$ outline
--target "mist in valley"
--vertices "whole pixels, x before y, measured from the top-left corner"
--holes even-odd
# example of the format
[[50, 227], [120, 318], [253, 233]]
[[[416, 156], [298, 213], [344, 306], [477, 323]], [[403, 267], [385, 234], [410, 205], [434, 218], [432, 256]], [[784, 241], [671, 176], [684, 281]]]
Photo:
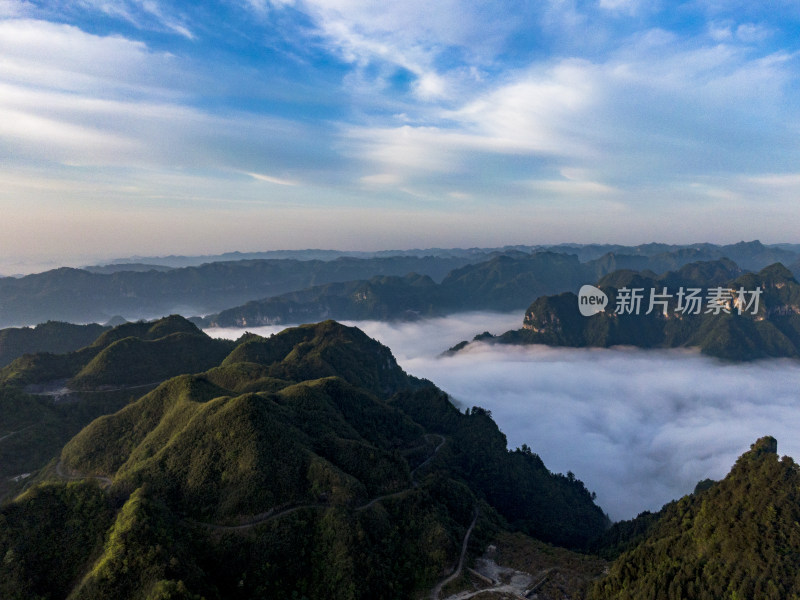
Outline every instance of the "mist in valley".
[[[489, 409], [513, 449], [527, 443], [553, 472], [572, 472], [597, 494], [597, 501], [613, 520], [631, 518], [645, 510], [657, 510], [665, 503], [692, 491], [699, 480], [723, 478], [735, 461], [759, 437], [770, 434], [778, 439], [780, 454], [800, 458], [800, 362], [776, 360], [731, 365], [686, 350], [652, 351], [627, 348], [601, 349], [573, 349], [538, 346], [523, 347], [476, 344], [453, 356], [440, 356], [446, 348], [486, 330], [496, 334], [520, 326], [521, 314], [469, 313], [408, 323], [348, 322], [390, 347], [404, 370], [416, 376], [429, 379], [450, 395], [462, 409], [477, 405]], [[240, 329], [209, 329], [210, 336], [237, 338], [244, 332]], [[251, 328], [254, 333], [269, 335], [286, 326]]]

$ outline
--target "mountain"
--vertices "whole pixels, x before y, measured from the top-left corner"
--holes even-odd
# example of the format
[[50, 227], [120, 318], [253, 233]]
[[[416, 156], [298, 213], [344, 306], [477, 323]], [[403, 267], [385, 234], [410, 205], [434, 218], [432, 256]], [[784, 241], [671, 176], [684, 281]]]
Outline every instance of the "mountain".
[[317, 286], [304, 290], [256, 301], [212, 315], [202, 321], [207, 326], [238, 327], [293, 323], [324, 318], [349, 319], [405, 320], [444, 315], [467, 310], [488, 310], [503, 311], [525, 308], [533, 297], [578, 287], [594, 269], [580, 263], [575, 256], [546, 252], [530, 254], [517, 252], [498, 256], [487, 261], [454, 269], [438, 285], [429, 277], [413, 273], [400, 277], [376, 277], [372, 279]]
[[[792, 244], [764, 245], [757, 240], [725, 246], [709, 244], [676, 245], [646, 244], [638, 246], [602, 245], [508, 246], [497, 248], [442, 249], [368, 252], [363, 253], [317, 250], [238, 253], [201, 257], [134, 258], [82, 269], [63, 268], [21, 277], [0, 277], [0, 327], [29, 325], [50, 320], [77, 322], [105, 322], [120, 315], [130, 320], [155, 317], [175, 312], [186, 315], [206, 315], [240, 307], [251, 301], [266, 301], [266, 307], [251, 306], [238, 312], [260, 314], [263, 322], [298, 322], [333, 317], [342, 319], [366, 310], [347, 298], [349, 289], [373, 283], [372, 278], [389, 277], [405, 278], [409, 274], [423, 275], [444, 286], [431, 295], [414, 288], [412, 281], [402, 285], [407, 305], [397, 302], [366, 309], [369, 318], [400, 318], [430, 309], [434, 315], [463, 310], [513, 310], [527, 306], [537, 296], [577, 290], [578, 286], [618, 269], [650, 270], [657, 274], [678, 269], [687, 263], [731, 258], [745, 270], [757, 270], [778, 261], [796, 270], [800, 255]], [[309, 316], [305, 319], [284, 319], [290, 309]], [[319, 288], [331, 283], [347, 283], [339, 287]], [[296, 291], [299, 297], [276, 298]]]
[[[605, 285], [613, 285], [615, 281], [602, 279], [608, 274], [629, 271], [646, 273], [658, 283], [673, 285], [701, 282], [716, 285], [727, 282], [744, 272], [734, 261], [721, 257], [723, 251], [720, 247], [705, 245], [697, 247], [672, 249], [668, 252], [654, 252], [665, 249], [662, 244], [633, 248], [642, 254], [621, 254], [610, 252], [582, 263], [577, 255], [543, 250], [530, 253], [510, 251], [487, 260], [454, 269], [438, 284], [428, 277], [413, 273], [400, 277], [381, 277], [314, 286], [306, 289], [254, 301], [222, 311], [199, 321], [205, 326], [240, 327], [296, 323], [329, 318], [344, 320], [372, 319], [383, 320], [405, 320], [478, 310], [507, 311], [522, 309], [537, 297], [576, 291], [586, 282], [600, 280]], [[751, 264], [760, 264], [767, 257], [793, 255], [790, 251], [766, 247], [756, 242], [724, 247]], [[691, 272], [698, 269], [716, 269], [717, 272]]]
[[[608, 347], [616, 345], [629, 345], [647, 348], [697, 347], [705, 354], [729, 360], [749, 360], [772, 357], [800, 357], [800, 285], [789, 270], [777, 263], [756, 273], [743, 273], [730, 260], [687, 264], [679, 270], [658, 276], [651, 272], [617, 271], [601, 278], [597, 285], [608, 296], [608, 303], [601, 312], [587, 317], [580, 314], [578, 296], [572, 292], [540, 297], [526, 310], [522, 329], [508, 332], [496, 337], [483, 335], [476, 338], [484, 342], [518, 344], [541, 344], [578, 347]], [[679, 311], [680, 289], [686, 295], [692, 289], [698, 290], [696, 311]], [[718, 288], [726, 304], [714, 307], [709, 304], [709, 294]], [[642, 297], [638, 310], [633, 310], [631, 290], [639, 290]], [[750, 304], [737, 308], [739, 290], [744, 290], [743, 299]], [[649, 305], [651, 293], [663, 294], [666, 289], [667, 297], [653, 296], [660, 304]], [[760, 292], [757, 305], [752, 293]], [[463, 343], [450, 350], [456, 351], [467, 345]], [[684, 299], [682, 307], [690, 308], [689, 301]]]
[[376, 319], [380, 320], [409, 319], [436, 316], [443, 313], [444, 308], [441, 301], [439, 286], [427, 275], [409, 274], [404, 277], [380, 276], [371, 279], [327, 284], [258, 301], [252, 301], [240, 307], [228, 309], [203, 320], [204, 324], [211, 326], [233, 326], [240, 327], [305, 322], [331, 318], [342, 320]]
[[683, 265], [691, 262], [710, 261], [726, 258], [732, 260], [746, 270], [759, 270], [776, 262], [788, 264], [797, 259], [800, 246], [796, 244], [762, 244], [758, 239], [748, 242], [742, 241], [734, 244], [722, 245], [706, 243], [698, 243], [681, 245], [657, 243], [650, 243], [633, 246], [606, 244], [562, 244], [554, 246], [547, 246], [546, 250], [577, 255], [582, 262], [589, 262], [609, 256], [619, 257], [623, 261], [645, 258], [647, 262], [630, 263], [626, 266], [621, 264], [616, 268], [650, 269], [658, 273], [679, 268]]
[[776, 439], [769, 437], [760, 439], [741, 457], [723, 480], [699, 486], [695, 493], [667, 505], [656, 515], [643, 515], [636, 521], [616, 525], [614, 533], [635, 537], [633, 544], [615, 560], [608, 575], [595, 584], [589, 596], [590, 600], [649, 600], [659, 598], [756, 598], [768, 600], [781, 600], [800, 596], [800, 575], [798, 568], [800, 549], [800, 468], [790, 457], [778, 458]]
[[466, 258], [478, 262], [485, 260], [493, 254], [516, 250], [530, 252], [542, 248], [538, 246], [507, 246], [494, 248], [471, 248], [467, 249], [455, 248], [436, 248], [401, 250], [355, 251], [328, 250], [324, 249], [276, 250], [257, 252], [241, 252], [237, 251], [214, 255], [188, 256], [175, 255], [156, 257], [133, 257], [116, 259], [105, 265], [85, 267], [87, 270], [124, 267], [143, 264], [171, 268], [181, 268], [191, 266], [198, 266], [214, 262], [228, 262], [246, 260], [272, 260], [331, 261], [341, 258], [371, 259], [375, 258], [402, 257]]
[[16, 326], [55, 320], [78, 322], [104, 322], [116, 315], [137, 319], [178, 312], [189, 315], [211, 313], [255, 299], [303, 289], [314, 285], [367, 278], [379, 275], [400, 276], [415, 272], [440, 280], [454, 268], [469, 264], [473, 257], [437, 257], [391, 256], [365, 259], [343, 257], [328, 261], [287, 259], [247, 260], [220, 262], [166, 270], [95, 272], [79, 269], [63, 268], [17, 278], [0, 278], [0, 326]]
[[9, 328], [0, 330], [0, 367], [7, 365], [15, 359], [25, 354], [41, 352], [64, 353], [82, 348], [90, 343], [108, 328], [97, 324], [77, 325], [69, 323], [50, 321], [33, 327]]
[[140, 272], [157, 271], [167, 271], [172, 270], [172, 267], [154, 264], [138, 263], [131, 262], [127, 263], [114, 263], [106, 265], [86, 266], [81, 269], [96, 274], [111, 274], [126, 271]]
[[[786, 262], [791, 254], [800, 255], [800, 244], [773, 244], [765, 245], [756, 240], [723, 246], [706, 243], [684, 244], [647, 243], [635, 246], [608, 244], [507, 245], [502, 247], [480, 248], [436, 248], [401, 250], [359, 251], [347, 251], [316, 249], [294, 250], [278, 250], [258, 252], [232, 252], [216, 255], [190, 256], [134, 257], [117, 259], [105, 265], [84, 267], [88, 270], [110, 270], [131, 265], [135, 268], [142, 266], [177, 268], [201, 265], [214, 262], [227, 262], [245, 260], [267, 260], [280, 259], [329, 261], [344, 257], [364, 259], [402, 256], [448, 258], [469, 258], [472, 263], [483, 262], [496, 255], [518, 252], [529, 254], [547, 250], [558, 253], [578, 255], [581, 262], [588, 262], [608, 254], [647, 257], [664, 257], [684, 251], [692, 252], [695, 260], [710, 260], [727, 257], [742, 263], [753, 262], [746, 267], [755, 271], [775, 262]], [[681, 266], [675, 265], [664, 270]]]
[[549, 252], [537, 252], [529, 255], [513, 256], [499, 256], [489, 261], [456, 269], [447, 275], [441, 284], [444, 294], [454, 306], [461, 310], [512, 310], [528, 304], [531, 298], [541, 295], [559, 292], [579, 287], [586, 279], [591, 267], [581, 264], [576, 256]]
[[[441, 390], [404, 372], [385, 347], [354, 328], [327, 321], [286, 330], [268, 338], [244, 334], [212, 368], [168, 379], [115, 412], [93, 420], [63, 446], [49, 465], [31, 476], [26, 491], [0, 508], [0, 598], [265, 598], [410, 598], [425, 594], [452, 571], [464, 546], [482, 547], [497, 531], [515, 529], [559, 545], [582, 546], [605, 530], [607, 519], [582, 483], [570, 476], [552, 474], [529, 448], [509, 452], [505, 438], [485, 409], [458, 410]], [[201, 355], [207, 348], [186, 322], [173, 317], [162, 322], [126, 325], [109, 331], [82, 352], [104, 351], [132, 338], [148, 344], [176, 336], [191, 336]], [[119, 385], [131, 379], [122, 369], [103, 369], [106, 384]], [[0, 395], [16, 394], [18, 408], [34, 401], [7, 381]], [[161, 367], [150, 360], [151, 380]], [[159, 346], [143, 346], [163, 356]]]
[[182, 316], [174, 315], [152, 322], [127, 323], [103, 332], [92, 344], [78, 350], [64, 354], [40, 353], [24, 355], [0, 370], [0, 384], [21, 385], [43, 388], [58, 381], [69, 389], [88, 389], [106, 386], [125, 386], [157, 383], [175, 375], [206, 370], [219, 363], [233, 347], [231, 342], [211, 338]]
[[[118, 410], [143, 393], [175, 375], [204, 371], [220, 363], [236, 345], [232, 342], [212, 339], [181, 317], [173, 316], [150, 322], [127, 323], [112, 329], [98, 328], [103, 332], [87, 346], [64, 354], [41, 352], [22, 356], [0, 370], [0, 500], [29, 483], [29, 478], [46, 464], [68, 440], [95, 418]], [[75, 326], [47, 325], [44, 331], [72, 332]], [[77, 332], [94, 331], [100, 326], [92, 326]]]

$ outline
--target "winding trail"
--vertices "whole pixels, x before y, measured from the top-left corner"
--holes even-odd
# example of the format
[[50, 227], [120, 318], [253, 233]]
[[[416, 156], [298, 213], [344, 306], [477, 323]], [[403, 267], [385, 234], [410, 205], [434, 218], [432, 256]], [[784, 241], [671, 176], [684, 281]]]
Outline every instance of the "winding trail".
[[474, 517], [465, 535], [462, 545], [461, 553], [457, 567], [453, 573], [438, 583], [433, 589], [431, 593], [431, 600], [438, 600], [442, 589], [453, 580], [460, 576], [462, 570], [465, 557], [470, 536], [477, 521], [479, 514], [479, 512], [476, 505], [474, 512]]
[[32, 428], [39, 424], [38, 422], [30, 425], [19, 430], [10, 432], [0, 438], [0, 442], [14, 435], [22, 432]]
[[93, 479], [101, 482], [101, 487], [105, 488], [112, 485], [112, 480], [105, 476], [72, 475], [65, 474], [61, 458], [56, 465], [55, 472], [61, 478], [67, 480], [74, 480]]
[[[274, 509], [254, 516], [244, 523], [236, 525], [223, 525], [208, 523], [188, 518], [184, 521], [217, 531], [237, 531], [248, 529], [305, 508], [325, 509], [334, 506], [330, 504], [312, 503], [289, 507], [275, 513]], [[416, 475], [419, 470], [431, 462], [447, 440], [444, 436], [437, 434], [425, 434], [425, 438], [437, 437], [441, 440], [430, 456], [426, 460], [411, 471], [411, 486], [402, 490], [379, 496], [353, 509], [356, 512], [363, 511], [379, 502], [389, 498], [402, 496], [419, 485], [416, 479]]]
[[0, 442], [12, 436], [17, 433], [19, 433], [19, 431], [13, 431], [1, 437], [0, 438]]
[[446, 440], [445, 437], [439, 434], [426, 434], [425, 437], [429, 439], [431, 437], [437, 437], [441, 439], [440, 443], [436, 447], [430, 457], [429, 457], [414, 469], [411, 472], [412, 487], [418, 487], [418, 483], [416, 480], [416, 473], [422, 468], [429, 464], [435, 457], [438, 452], [444, 444]]

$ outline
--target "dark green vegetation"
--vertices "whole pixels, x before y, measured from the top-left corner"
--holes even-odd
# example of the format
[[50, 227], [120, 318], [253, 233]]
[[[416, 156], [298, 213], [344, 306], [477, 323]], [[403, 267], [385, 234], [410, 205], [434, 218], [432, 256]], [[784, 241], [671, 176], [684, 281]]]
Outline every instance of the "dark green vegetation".
[[205, 370], [216, 365], [229, 353], [233, 346], [231, 342], [211, 338], [183, 317], [174, 315], [152, 322], [126, 323], [104, 332], [93, 343], [78, 350], [64, 354], [40, 353], [24, 355], [0, 370], [0, 384], [27, 385], [31, 391], [43, 391], [58, 383], [73, 390], [128, 386], [156, 383], [180, 374]]
[[60, 322], [51, 321], [32, 327], [0, 329], [0, 367], [3, 367], [24, 354], [44, 352], [55, 353], [64, 353], [76, 350], [90, 344], [102, 333], [109, 328], [97, 324], [81, 325]]
[[[175, 312], [187, 315], [207, 314], [239, 306], [219, 319], [220, 324], [248, 324], [293, 323], [326, 318], [405, 318], [467, 310], [521, 310], [537, 296], [567, 291], [618, 269], [652, 270], [655, 274], [677, 269], [688, 263], [730, 258], [746, 270], [756, 270], [778, 261], [793, 269], [800, 268], [800, 248], [789, 245], [766, 246], [756, 241], [725, 246], [698, 244], [687, 246], [652, 244], [637, 246], [600, 245], [518, 246], [490, 249], [440, 249], [347, 254], [341, 252], [316, 250], [242, 254], [236, 253], [213, 257], [175, 257], [139, 259], [132, 263], [82, 269], [63, 268], [19, 278], [0, 278], [0, 326], [25, 325], [51, 320], [107, 322], [112, 316], [121, 315], [130, 319], [146, 318]], [[440, 285], [431, 286], [424, 276]], [[240, 306], [256, 300], [258, 304]]]
[[167, 379], [181, 373], [202, 371], [217, 365], [234, 347], [234, 343], [210, 338], [182, 317], [172, 316], [153, 322], [129, 323], [105, 331], [90, 344], [76, 351], [64, 354], [40, 353], [24, 355], [0, 370], [0, 499], [20, 488], [57, 453], [66, 442], [92, 420], [104, 414], [118, 410], [133, 399]]
[[800, 598], [800, 469], [790, 457], [778, 458], [775, 438], [759, 439], [737, 462], [726, 478], [664, 507], [658, 515], [644, 515], [635, 521], [616, 525], [610, 537], [617, 537], [617, 546], [628, 537], [634, 546], [616, 559], [608, 576], [596, 583], [589, 597], [593, 600], [669, 600], [696, 599], [700, 600], [743, 599], [786, 600]]
[[[462, 414], [434, 385], [403, 373], [388, 349], [356, 329], [330, 321], [290, 329], [269, 338], [246, 334], [221, 354], [185, 320], [173, 317], [153, 323], [127, 324], [108, 331], [88, 347], [72, 354], [15, 360], [3, 373], [1, 419], [14, 414], [10, 427], [38, 425], [40, 419], [59, 420], [61, 406], [83, 406], [80, 399], [57, 403], [24, 393], [22, 384], [43, 383], [49, 363], [61, 374], [71, 367], [70, 382], [84, 387], [78, 398], [90, 396], [88, 384], [124, 387], [132, 378], [112, 348], [138, 362], [135, 379], [159, 380], [181, 355], [186, 370], [110, 414], [95, 419], [68, 441], [41, 448], [39, 463], [54, 460], [30, 478], [35, 483], [0, 510], [0, 592], [3, 598], [411, 598], [430, 589], [457, 561], [464, 536], [477, 510], [481, 516], [469, 543], [479, 549], [493, 532], [510, 527], [554, 543], [580, 547], [604, 530], [608, 521], [580, 481], [551, 473], [529, 449], [507, 451], [505, 438], [486, 411], [476, 407]], [[146, 349], [161, 358], [151, 361], [129, 347]], [[216, 360], [211, 366], [197, 362], [197, 356]], [[189, 346], [162, 346], [174, 338]]]
[[[604, 311], [590, 317], [584, 317], [579, 312], [577, 296], [571, 292], [538, 298], [526, 311], [522, 329], [508, 332], [496, 337], [482, 334], [475, 339], [495, 343], [524, 344], [542, 344], [577, 347], [608, 347], [616, 345], [629, 345], [648, 348], [696, 347], [706, 354], [728, 360], [749, 360], [771, 357], [800, 357], [800, 285], [789, 270], [779, 264], [769, 266], [756, 273], [741, 273], [733, 262], [723, 260], [689, 264], [676, 271], [658, 276], [651, 272], [616, 271], [600, 279], [597, 286], [608, 295], [609, 301]], [[747, 310], [739, 314], [735, 307], [728, 305], [729, 312], [706, 313], [707, 304], [703, 304], [700, 314], [683, 314], [675, 310], [677, 298], [670, 298], [666, 316], [659, 305], [647, 315], [650, 289], [667, 290], [673, 294], [680, 288], [700, 288], [704, 297], [707, 290], [719, 286], [727, 289], [762, 290], [757, 313]], [[632, 314], [616, 313], [617, 299], [621, 288], [643, 288], [645, 292], [640, 311]], [[464, 347], [463, 343], [450, 350], [457, 351]]]
[[[541, 577], [540, 597], [656, 599], [800, 598], [800, 471], [790, 458], [777, 458], [775, 439], [763, 438], [741, 457], [723, 482], [700, 481], [694, 494], [611, 528], [584, 485], [571, 475], [552, 474], [527, 445], [510, 452], [489, 412], [476, 406], [462, 413], [432, 383], [405, 374], [387, 349], [358, 330], [330, 321], [288, 329], [267, 339], [247, 333], [235, 342], [212, 341], [179, 316], [148, 323], [128, 323], [107, 331], [84, 349], [63, 355], [30, 355], [5, 368], [0, 388], [0, 465], [5, 499], [0, 510], [0, 598], [80, 599], [422, 598], [457, 564], [465, 534], [478, 513], [468, 547], [471, 557], [482, 554], [491, 540], [500, 540], [498, 559]], [[83, 388], [58, 397], [26, 394], [32, 384], [47, 387], [49, 364]], [[753, 276], [790, 300], [795, 292], [777, 267]], [[138, 391], [127, 383], [138, 377], [154, 383]], [[543, 542], [591, 552], [582, 557]], [[604, 565], [600, 558], [614, 561], [607, 575], [597, 579]], [[125, 357], [139, 362], [129, 374], [122, 366]], [[147, 358], [130, 347], [151, 351], [159, 360]], [[25, 472], [31, 475], [12, 482], [8, 477]], [[185, 372], [172, 378], [169, 373], [180, 366]]]

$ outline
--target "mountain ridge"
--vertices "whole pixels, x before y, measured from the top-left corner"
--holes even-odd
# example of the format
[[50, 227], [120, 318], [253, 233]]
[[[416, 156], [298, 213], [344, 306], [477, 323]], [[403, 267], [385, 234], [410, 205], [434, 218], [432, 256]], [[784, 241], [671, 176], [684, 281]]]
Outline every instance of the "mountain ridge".
[[[657, 276], [653, 273], [624, 270], [612, 272], [596, 283], [609, 300], [603, 310], [588, 317], [580, 314], [577, 294], [570, 292], [537, 298], [526, 310], [521, 329], [509, 331], [497, 336], [481, 334], [472, 341], [505, 344], [539, 344], [574, 347], [605, 347], [625, 345], [647, 348], [697, 347], [705, 354], [727, 360], [737, 361], [784, 357], [800, 358], [800, 285], [789, 270], [779, 263], [767, 267], [756, 273], [743, 273], [730, 261], [690, 263], [677, 271]], [[679, 312], [675, 290], [678, 286], [681, 290], [693, 288], [703, 292], [715, 289], [729, 292], [726, 305], [690, 312]], [[656, 310], [648, 310], [646, 301], [634, 312], [619, 311], [621, 292], [629, 293], [633, 289], [662, 293], [669, 285], [672, 292], [664, 305], [658, 305]], [[737, 291], [741, 289], [749, 293], [759, 289], [759, 302], [750, 308], [733, 306]], [[456, 352], [467, 346], [469, 342], [462, 342], [448, 351]]]

